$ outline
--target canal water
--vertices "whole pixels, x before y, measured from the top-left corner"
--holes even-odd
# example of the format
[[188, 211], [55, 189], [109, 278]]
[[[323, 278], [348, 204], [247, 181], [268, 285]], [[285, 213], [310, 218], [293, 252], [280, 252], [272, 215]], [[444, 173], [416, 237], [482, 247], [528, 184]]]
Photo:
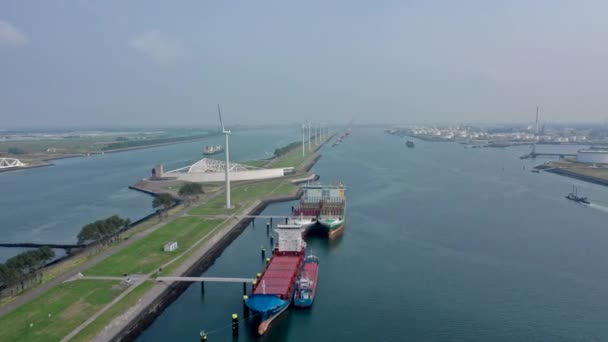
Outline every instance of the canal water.
[[[532, 166], [542, 161], [519, 160], [519, 156], [529, 152], [529, 147], [501, 149], [466, 149], [457, 144], [416, 141], [416, 149], [407, 149], [401, 139], [383, 134], [380, 129], [362, 129], [353, 130], [353, 135], [337, 148], [326, 147], [314, 171], [320, 174], [322, 182], [341, 181], [347, 185], [348, 201], [347, 228], [341, 237], [333, 241], [318, 238], [308, 239], [308, 245], [321, 260], [318, 294], [311, 310], [290, 309], [275, 322], [266, 336], [257, 338], [253, 325], [246, 321], [241, 322], [240, 341], [608, 341], [608, 250], [606, 246], [608, 239], [608, 192], [606, 188], [547, 173], [536, 174], [529, 172]], [[230, 315], [237, 312], [242, 317], [242, 284], [206, 284], [204, 296], [196, 284], [191, 286], [139, 337], [139, 341], [196, 340], [201, 329], [209, 332], [209, 341], [231, 341]], [[259, 247], [269, 245], [264, 222], [259, 220], [256, 227], [250, 225], [222, 254], [205, 276], [252, 277], [263, 268]], [[574, 184], [595, 203], [595, 207], [586, 207], [563, 199]], [[292, 203], [270, 205], [263, 214], [287, 214]]]
[[[224, 144], [224, 136], [215, 136], [200, 141], [87, 157], [63, 159], [54, 161], [55, 166], [0, 173], [0, 188], [4, 194], [0, 198], [1, 217], [0, 232], [0, 242], [24, 242], [75, 243], [77, 235], [83, 225], [116, 214], [136, 220], [152, 212], [151, 199], [148, 195], [128, 189], [128, 186], [149, 175], [153, 165], [163, 163], [168, 170], [187, 165], [201, 158], [204, 145]], [[234, 129], [231, 138], [231, 159], [235, 161], [245, 161], [266, 158], [273, 153], [276, 148], [297, 140], [300, 136], [296, 129], [274, 128], [242, 130]], [[0, 248], [0, 262], [22, 251], [14, 248]], [[212, 157], [222, 159], [224, 154], [219, 154]]]

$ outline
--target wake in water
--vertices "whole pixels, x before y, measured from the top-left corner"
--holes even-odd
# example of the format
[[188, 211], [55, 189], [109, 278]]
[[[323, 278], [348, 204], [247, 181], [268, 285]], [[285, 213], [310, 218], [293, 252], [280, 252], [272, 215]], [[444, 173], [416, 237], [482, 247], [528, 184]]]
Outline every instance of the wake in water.
[[587, 206], [604, 212], [608, 213], [608, 206], [602, 205], [603, 204], [598, 204], [594, 202], [593, 202]]

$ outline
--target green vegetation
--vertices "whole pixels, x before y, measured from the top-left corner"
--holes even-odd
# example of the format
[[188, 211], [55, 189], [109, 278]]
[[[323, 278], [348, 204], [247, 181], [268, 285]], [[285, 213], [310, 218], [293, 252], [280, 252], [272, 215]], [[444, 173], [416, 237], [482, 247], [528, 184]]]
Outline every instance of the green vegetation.
[[280, 157], [292, 150], [297, 148], [301, 148], [302, 144], [300, 141], [296, 141], [298, 142], [293, 142], [287, 145], [280, 148], [275, 149], [274, 154], [276, 157]]
[[262, 160], [257, 160], [249, 161], [242, 163], [241, 164], [249, 166], [261, 168], [265, 166], [269, 163], [269, 160], [267, 159], [260, 159]]
[[98, 241], [108, 241], [112, 238], [117, 236], [117, 234], [120, 230], [128, 228], [130, 224], [130, 219], [123, 219], [116, 215], [111, 216], [111, 217], [84, 225], [78, 235], [78, 243], [80, 244], [97, 242]]
[[152, 207], [156, 210], [158, 214], [160, 219], [162, 219], [164, 213], [166, 213], [173, 204], [174, 204], [175, 200], [170, 194], [166, 193], [161, 193], [153, 199]]
[[202, 205], [195, 208], [189, 213], [193, 215], [222, 215], [231, 213], [238, 209], [250, 204], [255, 200], [268, 195], [285, 195], [293, 193], [296, 187], [290, 183], [286, 183], [282, 180], [275, 180], [263, 182], [236, 186], [233, 190], [231, 196], [232, 202], [235, 207], [234, 209], [228, 210], [224, 207], [225, 203], [223, 196], [217, 196]]
[[170, 137], [153, 139], [139, 140], [133, 140], [121, 141], [113, 142], [108, 144], [101, 149], [105, 151], [136, 147], [149, 145], [160, 144], [174, 143], [192, 140], [201, 139], [212, 135], [216, 133], [208, 133], [204, 134], [192, 135], [186, 136]]
[[40, 276], [38, 272], [47, 262], [55, 256], [55, 252], [50, 248], [45, 246], [34, 250], [26, 251], [8, 259], [5, 263], [0, 263], [0, 283], [9, 286], [13, 286], [19, 283], [23, 287], [25, 281]]
[[82, 323], [123, 291], [123, 286], [115, 281], [91, 281], [81, 280], [59, 285], [37, 298], [17, 308], [9, 314], [0, 317], [0, 341], [58, 341]]
[[158, 268], [176, 256], [176, 253], [166, 252], [163, 251], [163, 245], [172, 241], [177, 241], [179, 246], [178, 251], [182, 251], [190, 247], [198, 240], [204, 236], [213, 228], [222, 221], [216, 220], [206, 220], [196, 217], [181, 217], [152, 233], [146, 237], [134, 243], [130, 246], [114, 254], [86, 271], [86, 275], [115, 276], [120, 276], [124, 274], [147, 274]]
[[21, 155], [27, 153], [26, 151], [18, 147], [9, 147], [7, 150], [8, 153], [15, 155]]
[[203, 189], [201, 184], [199, 183], [187, 183], [183, 185], [182, 185], [179, 190], [178, 192], [179, 196], [183, 198], [186, 202], [187, 203], [193, 203], [194, 201], [199, 199], [199, 195], [203, 193]]
[[144, 282], [128, 294], [117, 303], [110, 308], [73, 338], [71, 341], [92, 341], [97, 334], [115, 318], [122, 314], [135, 305], [139, 299], [149, 289], [154, 285], [152, 282]]

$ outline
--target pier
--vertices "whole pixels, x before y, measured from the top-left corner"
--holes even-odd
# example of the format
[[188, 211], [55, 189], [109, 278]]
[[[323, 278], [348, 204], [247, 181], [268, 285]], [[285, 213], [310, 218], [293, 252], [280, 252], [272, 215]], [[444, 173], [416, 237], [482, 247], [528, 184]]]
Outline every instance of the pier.
[[576, 154], [566, 153], [543, 153], [531, 152], [531, 153], [521, 156], [520, 159], [533, 159], [537, 157], [558, 157], [564, 159], [562, 158], [569, 157], [576, 157]]

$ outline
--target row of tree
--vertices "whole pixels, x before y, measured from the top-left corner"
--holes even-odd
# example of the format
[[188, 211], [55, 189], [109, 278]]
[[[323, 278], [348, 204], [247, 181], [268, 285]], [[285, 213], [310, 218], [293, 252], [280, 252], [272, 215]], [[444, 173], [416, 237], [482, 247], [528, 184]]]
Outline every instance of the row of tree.
[[88, 225], [83, 226], [77, 237], [79, 244], [87, 244], [97, 242], [108, 242], [112, 239], [117, 237], [117, 235], [120, 231], [129, 227], [131, 223], [129, 218], [124, 219], [114, 214], [113, 216], [87, 224]]
[[23, 283], [27, 280], [40, 276], [39, 270], [50, 260], [55, 256], [55, 252], [47, 246], [36, 249], [27, 251], [10, 258], [4, 263], [0, 263], [0, 283], [5, 286], [12, 286], [21, 283], [23, 288]]
[[174, 143], [184, 141], [200, 139], [216, 134], [217, 133], [207, 133], [203, 134], [200, 134], [184, 136], [172, 137], [157, 138], [153, 139], [137, 140], [118, 141], [116, 142], [110, 143], [103, 147], [102, 150], [110, 150], [142, 146], [158, 144]]

